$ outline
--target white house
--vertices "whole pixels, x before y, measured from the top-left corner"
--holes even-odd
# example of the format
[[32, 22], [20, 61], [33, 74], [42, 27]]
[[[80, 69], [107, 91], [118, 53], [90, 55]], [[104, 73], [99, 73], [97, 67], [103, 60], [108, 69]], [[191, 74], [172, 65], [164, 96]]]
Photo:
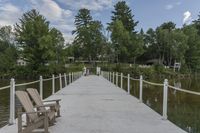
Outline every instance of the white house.
[[17, 59], [17, 65], [20, 66], [26, 66], [27, 64], [27, 63], [24, 59], [20, 58], [21, 59]]

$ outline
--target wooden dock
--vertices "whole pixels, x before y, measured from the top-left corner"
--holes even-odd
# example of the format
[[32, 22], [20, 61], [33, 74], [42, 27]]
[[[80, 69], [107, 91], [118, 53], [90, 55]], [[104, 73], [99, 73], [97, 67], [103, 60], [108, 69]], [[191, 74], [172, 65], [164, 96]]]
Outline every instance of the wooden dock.
[[[117, 87], [105, 79], [101, 76], [89, 76], [85, 77], [82, 77], [66, 87], [56, 93], [47, 99], [55, 99], [59, 98], [62, 99], [61, 104], [61, 117], [57, 119], [56, 125], [49, 127], [50, 133], [187, 133], [166, 119], [162, 121], [162, 117], [157, 113], [144, 104], [139, 102], [136, 98], [128, 94], [123, 90]], [[15, 124], [10, 126], [6, 126], [0, 129], [0, 133], [17, 133], [17, 124]]]

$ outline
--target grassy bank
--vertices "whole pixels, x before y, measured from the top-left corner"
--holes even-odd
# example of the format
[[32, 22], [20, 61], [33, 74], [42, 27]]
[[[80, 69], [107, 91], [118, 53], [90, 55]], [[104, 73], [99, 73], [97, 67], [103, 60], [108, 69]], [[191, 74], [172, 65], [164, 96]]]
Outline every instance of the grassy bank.
[[137, 78], [141, 75], [143, 75], [145, 79], [146, 78], [152, 78], [157, 77], [164, 78], [181, 77], [192, 76], [186, 71], [182, 70], [179, 72], [174, 72], [172, 68], [166, 68], [163, 66], [158, 65], [146, 66], [136, 65], [124, 63], [120, 63], [116, 64], [112, 63], [98, 63], [92, 64], [76, 63], [72, 63], [70, 64], [54, 65], [46, 66], [42, 67], [39, 71], [34, 71], [30, 68], [26, 66], [18, 66], [14, 68], [16, 69], [11, 70], [7, 73], [4, 73], [0, 75], [3, 78], [9, 79], [12, 77], [20, 79], [32, 79], [36, 78], [37, 79], [41, 74], [45, 77], [49, 77], [53, 74], [58, 75], [56, 74], [63, 73], [67, 73], [71, 72], [82, 71], [84, 66], [88, 68], [89, 69], [91, 74], [95, 74], [96, 72], [96, 68], [97, 66], [101, 67], [101, 70], [108, 71], [117, 72], [121, 72], [125, 74], [132, 74], [130, 75]]

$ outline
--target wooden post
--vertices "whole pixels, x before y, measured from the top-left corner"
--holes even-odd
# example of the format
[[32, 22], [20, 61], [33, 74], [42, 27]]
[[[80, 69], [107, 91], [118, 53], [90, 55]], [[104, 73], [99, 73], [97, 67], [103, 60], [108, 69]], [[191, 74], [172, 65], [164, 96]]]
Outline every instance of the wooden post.
[[66, 73], [64, 73], [64, 76], [65, 86], [67, 86], [67, 82]]
[[142, 99], [143, 93], [143, 77], [144, 76], [140, 75], [140, 88], [139, 101], [142, 102], [143, 102], [143, 97]]
[[121, 87], [123, 90], [123, 73], [121, 73]]
[[44, 77], [40, 76], [40, 96], [42, 100], [43, 98], [43, 78]]
[[10, 81], [10, 109], [9, 124], [11, 125], [15, 123], [15, 81], [13, 77]]
[[167, 106], [168, 102], [167, 103], [168, 99], [168, 80], [166, 79], [164, 80], [163, 91], [163, 119], [166, 120], [167, 120], [167, 108], [168, 104]]
[[55, 92], [55, 77], [53, 73], [52, 78], [52, 96]]
[[127, 89], [129, 95], [130, 93], [130, 74], [128, 74], [127, 83]]
[[62, 88], [62, 77], [60, 73], [59, 75], [60, 87], [61, 90]]
[[[17, 109], [19, 110], [17, 112], [18, 118], [18, 133], [21, 133], [22, 131], [22, 116], [21, 111], [22, 113], [22, 108], [21, 107]], [[27, 120], [27, 126], [29, 122]]]

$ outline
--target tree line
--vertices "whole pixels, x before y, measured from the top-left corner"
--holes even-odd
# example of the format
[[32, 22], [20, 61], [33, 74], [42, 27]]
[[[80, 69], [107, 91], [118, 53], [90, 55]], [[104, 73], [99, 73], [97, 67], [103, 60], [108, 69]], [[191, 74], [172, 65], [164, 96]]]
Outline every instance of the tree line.
[[[198, 72], [200, 69], [200, 16], [189, 25], [185, 25], [181, 28], [177, 28], [173, 22], [166, 22], [154, 29], [150, 28], [145, 33], [142, 29], [137, 32], [136, 27], [139, 21], [135, 20], [132, 11], [125, 1], [120, 1], [114, 5], [114, 9], [112, 12], [111, 20], [105, 28], [99, 20], [94, 20], [89, 10], [85, 8], [81, 9], [78, 11], [74, 21], [75, 29], [72, 33], [75, 37], [73, 42], [65, 44], [65, 41], [62, 33], [57, 29], [50, 26], [50, 22], [42, 15], [34, 9], [23, 14], [18, 23], [14, 25], [14, 29], [10, 26], [4, 26], [0, 28], [0, 76], [13, 75], [21, 75], [28, 76], [51, 73], [55, 73], [59, 71], [65, 71], [64, 65], [67, 63], [67, 57], [73, 57], [77, 60], [92, 62], [97, 60], [100, 61], [105, 61], [113, 63], [123, 63], [146, 64], [150, 62], [156, 65], [164, 66], [171, 66], [176, 62], [180, 62], [184, 70], [188, 72]], [[16, 62], [20, 57], [27, 62], [27, 66], [17, 66]]]
[[[136, 27], [139, 22], [135, 20], [132, 11], [125, 1], [120, 1], [114, 6], [114, 10], [112, 12], [111, 21], [106, 28], [103, 27], [100, 21], [94, 20], [93, 19], [88, 9], [80, 9], [77, 14], [75, 18], [75, 23], [76, 29], [73, 33], [75, 36], [74, 42], [70, 44], [67, 50], [68, 55], [73, 56], [77, 59], [86, 59], [90, 61], [95, 60], [101, 60], [116, 63], [128, 63], [147, 64], [149, 63], [162, 66], [173, 66], [175, 62], [181, 63], [183, 71], [192, 72], [198, 72], [200, 69], [200, 17], [188, 25], [184, 24], [182, 28], [177, 28], [175, 23], [171, 22], [165, 22], [156, 28], [155, 29], [149, 28], [145, 33], [142, 28], [140, 31], [136, 31]], [[104, 33], [109, 33], [109, 36], [108, 36]]]

